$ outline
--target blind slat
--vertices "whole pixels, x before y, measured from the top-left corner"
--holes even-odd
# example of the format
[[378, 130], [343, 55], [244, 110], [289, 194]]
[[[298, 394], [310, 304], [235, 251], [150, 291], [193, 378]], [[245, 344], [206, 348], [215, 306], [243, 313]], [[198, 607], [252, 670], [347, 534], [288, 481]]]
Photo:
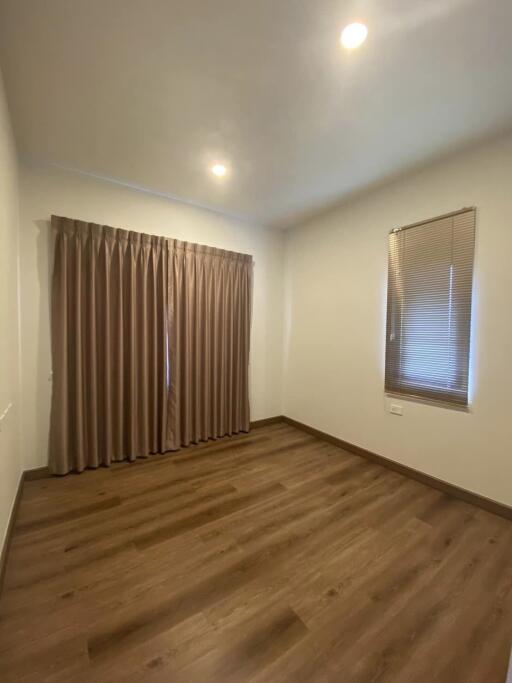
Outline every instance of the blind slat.
[[389, 235], [388, 270], [388, 297], [386, 341], [385, 387], [387, 392], [436, 400], [459, 405], [468, 405], [468, 388], [472, 287], [475, 233], [475, 209], [461, 211], [393, 232]]

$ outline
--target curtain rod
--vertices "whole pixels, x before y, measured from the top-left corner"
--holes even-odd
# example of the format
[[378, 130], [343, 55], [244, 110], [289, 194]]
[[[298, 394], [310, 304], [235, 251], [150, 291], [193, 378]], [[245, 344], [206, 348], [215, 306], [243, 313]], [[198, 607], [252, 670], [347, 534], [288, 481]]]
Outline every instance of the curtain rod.
[[426, 220], [420, 221], [415, 222], [399, 228], [392, 229], [389, 233], [390, 234], [405, 230], [439, 220], [452, 217], [464, 213], [477, 210], [475, 206], [469, 207], [464, 207], [458, 210], [454, 211], [431, 218]]

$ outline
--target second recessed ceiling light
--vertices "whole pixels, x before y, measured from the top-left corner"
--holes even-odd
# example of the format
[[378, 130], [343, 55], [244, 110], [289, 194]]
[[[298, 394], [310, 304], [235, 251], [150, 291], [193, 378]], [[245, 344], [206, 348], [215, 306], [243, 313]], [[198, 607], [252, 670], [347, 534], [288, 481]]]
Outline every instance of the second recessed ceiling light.
[[211, 167], [211, 171], [214, 175], [218, 177], [222, 177], [226, 175], [227, 173], [227, 167], [222, 164], [216, 164]]
[[356, 22], [348, 25], [342, 30], [340, 41], [343, 46], [348, 49], [353, 49], [359, 47], [366, 39], [368, 33], [368, 29], [364, 24]]

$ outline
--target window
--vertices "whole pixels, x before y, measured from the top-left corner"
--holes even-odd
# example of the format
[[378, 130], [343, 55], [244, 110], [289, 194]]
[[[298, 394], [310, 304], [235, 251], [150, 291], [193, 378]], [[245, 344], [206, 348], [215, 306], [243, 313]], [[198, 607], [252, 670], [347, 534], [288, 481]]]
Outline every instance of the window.
[[440, 401], [467, 407], [470, 341], [472, 284], [475, 230], [475, 209], [464, 209], [448, 215], [392, 231], [389, 236], [388, 291], [385, 382], [385, 390], [390, 393]]

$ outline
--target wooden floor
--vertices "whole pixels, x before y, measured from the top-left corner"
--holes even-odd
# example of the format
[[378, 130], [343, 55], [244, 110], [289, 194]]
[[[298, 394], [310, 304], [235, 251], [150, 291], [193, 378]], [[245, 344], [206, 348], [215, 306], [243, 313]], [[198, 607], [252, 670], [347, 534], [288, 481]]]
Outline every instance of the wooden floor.
[[79, 475], [25, 482], [0, 608], [0, 681], [73, 682], [271, 683], [290, 682], [504, 683], [512, 633], [512, 523], [368, 462], [282, 423], [254, 430], [251, 434], [132, 464], [124, 464]]

